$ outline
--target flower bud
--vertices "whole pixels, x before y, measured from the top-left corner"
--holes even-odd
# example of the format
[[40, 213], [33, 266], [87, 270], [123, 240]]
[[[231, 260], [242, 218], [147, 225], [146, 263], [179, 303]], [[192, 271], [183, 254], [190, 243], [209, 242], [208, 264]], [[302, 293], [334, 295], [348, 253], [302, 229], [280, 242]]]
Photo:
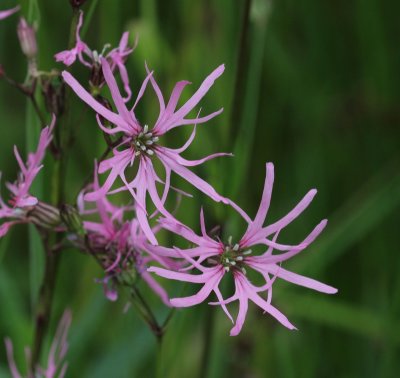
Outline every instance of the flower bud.
[[31, 59], [36, 57], [37, 53], [36, 33], [34, 27], [28, 24], [25, 18], [21, 17], [17, 28], [17, 32], [20, 43], [21, 48], [24, 55]]
[[59, 226], [61, 222], [60, 213], [58, 209], [48, 204], [39, 201], [36, 205], [32, 207], [32, 209], [28, 211], [26, 215], [29, 220], [33, 223], [40, 227], [50, 229]]
[[73, 8], [79, 8], [87, 1], [85, 0], [70, 0], [70, 3]]
[[75, 207], [67, 204], [65, 204], [61, 206], [60, 213], [61, 219], [66, 226], [69, 232], [71, 232], [81, 236], [85, 235], [85, 231], [84, 229], [82, 220], [78, 211]]

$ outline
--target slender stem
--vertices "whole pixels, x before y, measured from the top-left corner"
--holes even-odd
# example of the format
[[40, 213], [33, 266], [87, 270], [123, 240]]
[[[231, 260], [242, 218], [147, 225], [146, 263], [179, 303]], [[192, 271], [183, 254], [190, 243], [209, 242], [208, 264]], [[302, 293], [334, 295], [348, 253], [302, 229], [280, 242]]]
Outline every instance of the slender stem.
[[163, 339], [161, 338], [162, 339], [157, 339], [157, 352], [156, 371], [156, 377], [158, 378], [162, 378], [166, 375], [164, 374], [163, 357]]
[[207, 377], [209, 367], [209, 363], [212, 355], [212, 346], [213, 336], [215, 325], [215, 312], [212, 306], [206, 306], [206, 320], [204, 325], [205, 329], [204, 333], [205, 335], [202, 354], [202, 358], [201, 365], [199, 371], [199, 378], [203, 378]]
[[34, 94], [31, 94], [29, 97], [32, 103], [34, 109], [39, 118], [41, 123], [42, 123], [42, 127], [45, 127], [46, 123], [47, 123], [45, 118], [38, 104]]
[[35, 372], [35, 368], [39, 361], [45, 335], [49, 324], [52, 305], [53, 294], [56, 278], [56, 273], [59, 259], [59, 255], [54, 253], [51, 247], [51, 242], [47, 236], [43, 238], [45, 246], [46, 258], [46, 262], [44, 279], [40, 289], [38, 302], [35, 317], [35, 331], [31, 362], [31, 370]]
[[[62, 238], [62, 234], [58, 233], [52, 233], [50, 238], [47, 234], [42, 235], [42, 240], [45, 247], [46, 256], [45, 267], [45, 273], [39, 294], [38, 303], [35, 316], [35, 330], [31, 362], [31, 370], [34, 372], [40, 358], [44, 338], [47, 332], [49, 325], [56, 279], [56, 273], [60, 255], [53, 250], [52, 246], [59, 244]], [[56, 131], [57, 146], [60, 152], [56, 158], [53, 174], [52, 183], [52, 202], [55, 206], [59, 206], [64, 200], [64, 183], [67, 160], [67, 155], [64, 149], [64, 142], [67, 138], [63, 137], [68, 134], [68, 122], [62, 128], [58, 127]], [[76, 30], [78, 22], [78, 12], [74, 12], [71, 23], [70, 44]], [[32, 102], [36, 110], [40, 110], [33, 94], [32, 97]]]
[[136, 286], [130, 287], [131, 291], [131, 295], [134, 301], [133, 302], [139, 311], [139, 312], [142, 317], [146, 322], [157, 339], [158, 343], [161, 343], [164, 335], [164, 331], [162, 327], [158, 323], [152, 311], [147, 303]]
[[246, 83], [246, 67], [248, 56], [247, 52], [248, 46], [249, 18], [252, 0], [244, 0], [241, 24], [242, 24], [241, 29], [239, 44], [237, 55], [236, 72], [235, 76], [234, 93], [230, 117], [231, 132], [229, 134], [231, 139], [230, 144], [236, 139], [238, 126], [237, 120], [240, 120], [242, 105], [241, 107], [242, 97]]

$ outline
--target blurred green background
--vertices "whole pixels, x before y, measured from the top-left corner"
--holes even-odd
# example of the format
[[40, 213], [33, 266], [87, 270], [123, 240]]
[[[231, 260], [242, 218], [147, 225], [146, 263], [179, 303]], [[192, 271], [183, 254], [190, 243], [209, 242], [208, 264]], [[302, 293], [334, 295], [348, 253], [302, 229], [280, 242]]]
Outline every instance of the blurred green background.
[[[269, 222], [285, 214], [313, 186], [320, 191], [310, 208], [282, 237], [297, 242], [322, 218], [329, 218], [328, 227], [314, 245], [284, 266], [339, 288], [339, 294], [331, 297], [276, 281], [273, 302], [300, 330], [295, 332], [287, 331], [253, 304], [240, 337], [229, 337], [230, 323], [220, 309], [203, 305], [176, 312], [169, 326], [163, 347], [163, 377], [395, 377], [400, 370], [400, 255], [399, 251], [400, 157], [400, 94], [399, 3], [393, 0], [320, 1], [316, 0], [205, 0], [201, 1], [123, 0], [88, 0], [83, 8], [86, 12], [95, 3], [93, 17], [84, 38], [92, 48], [100, 50], [105, 43], [117, 44], [123, 31], [131, 30], [131, 43], [139, 35], [139, 45], [127, 62], [133, 92], [137, 91], [145, 76], [144, 61], [152, 68], [163, 91], [167, 96], [177, 80], [187, 79], [194, 83], [186, 93], [190, 94], [216, 66], [225, 62], [226, 70], [201, 103], [204, 114], [224, 106], [224, 114], [198, 128], [198, 137], [185, 156], [195, 158], [215, 151], [233, 151], [236, 157], [209, 162], [195, 170], [215, 185], [220, 192], [230, 196], [253, 216], [257, 208], [264, 183], [265, 162], [274, 161], [276, 177]], [[67, 377], [149, 377], [154, 376], [157, 350], [155, 338], [133, 309], [123, 313], [127, 299], [122, 296], [118, 302], [110, 303], [103, 296], [101, 286], [93, 282], [102, 275], [94, 260], [73, 251], [67, 251], [62, 258], [56, 290], [52, 321], [52, 332], [65, 306], [73, 309]], [[36, 237], [23, 226], [17, 226], [0, 244], [0, 339], [9, 336], [14, 340], [17, 362], [23, 363], [23, 346], [32, 343], [32, 300], [35, 296], [35, 269], [29, 261], [28, 238]], [[26, 99], [2, 80], [0, 84], [0, 164], [4, 180], [13, 180], [17, 168], [11, 150], [16, 143], [24, 152], [26, 143]], [[40, 49], [39, 68], [46, 70], [63, 67], [54, 63], [53, 54], [67, 47], [71, 12], [68, 0], [39, 1], [40, 21], [38, 36]], [[93, 159], [105, 149], [92, 113], [87, 111], [76, 126], [76, 144], [71, 152], [67, 175], [67, 200], [71, 202], [91, 168]], [[213, 203], [197, 192], [194, 200], [185, 199], [178, 216], [197, 229], [200, 204], [204, 205], [210, 228], [221, 223], [228, 232], [241, 232], [243, 226], [234, 214]], [[26, 73], [26, 62], [19, 48], [15, 31], [16, 15], [0, 22], [0, 61], [8, 75], [22, 82]], [[149, 90], [140, 110], [141, 117], [152, 120], [157, 116], [156, 101]], [[0, 377], [8, 377], [5, 347], [0, 345]], [[163, 320], [168, 311], [149, 293], [158, 317]], [[75, 64], [70, 69], [84, 84], [89, 72]], [[170, 144], [179, 145], [189, 133], [190, 129], [172, 134]], [[180, 294], [182, 285], [169, 285], [170, 294]], [[44, 193], [49, 184], [44, 168], [41, 178]], [[79, 115], [85, 106], [74, 99], [74, 108]], [[1, 0], [1, 9], [13, 6], [15, 1]], [[191, 190], [190, 186], [176, 179], [180, 187]]]

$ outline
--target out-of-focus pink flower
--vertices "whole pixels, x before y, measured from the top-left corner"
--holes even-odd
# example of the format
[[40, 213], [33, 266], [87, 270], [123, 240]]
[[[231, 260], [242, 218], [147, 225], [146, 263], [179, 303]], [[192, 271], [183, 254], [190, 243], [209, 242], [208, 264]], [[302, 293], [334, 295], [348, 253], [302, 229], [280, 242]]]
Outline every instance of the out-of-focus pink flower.
[[[17, 180], [13, 183], [5, 183], [11, 194], [11, 198], [9, 201], [12, 207], [7, 206], [0, 195], [0, 219], [7, 218], [13, 219], [13, 221], [3, 223], [0, 227], [0, 237], [4, 236], [12, 225], [19, 223], [25, 223], [30, 221], [27, 216], [28, 212], [38, 205], [38, 199], [30, 194], [30, 188], [35, 178], [43, 166], [42, 163], [46, 150], [52, 139], [52, 133], [55, 123], [54, 115], [51, 124], [51, 125], [44, 128], [41, 132], [37, 149], [34, 153], [29, 153], [26, 163], [24, 163], [15, 145], [14, 149], [14, 153], [20, 169]], [[46, 204], [42, 204], [45, 212]], [[52, 211], [49, 206], [47, 210]]]
[[83, 22], [83, 12], [80, 10], [79, 20], [76, 32], [76, 44], [72, 49], [63, 51], [54, 55], [57, 62], [61, 62], [68, 66], [72, 65], [76, 60], [77, 57], [81, 63], [94, 71], [101, 70], [101, 62], [103, 58], [109, 63], [112, 71], [118, 68], [126, 95], [123, 99], [128, 102], [131, 97], [131, 92], [129, 84], [129, 79], [125, 65], [126, 58], [134, 51], [135, 46], [131, 48], [128, 44], [129, 32], [123, 33], [118, 47], [114, 48], [107, 53], [106, 52], [110, 45], [105, 45], [101, 53], [99, 53], [95, 50], [91, 50], [87, 44], [80, 39], [80, 32]]
[[[66, 355], [68, 348], [67, 335], [71, 324], [72, 318], [71, 311], [66, 309], [60, 321], [53, 341], [50, 350], [48, 358], [47, 366], [45, 369], [39, 366], [36, 367], [34, 373], [30, 369], [31, 353], [29, 348], [26, 348], [26, 360], [28, 368], [27, 378], [28, 377], [38, 376], [46, 378], [64, 378], [68, 365], [67, 363], [63, 361]], [[13, 351], [13, 346], [12, 341], [7, 337], [5, 341], [8, 361], [11, 374], [13, 378], [21, 378], [22, 376], [19, 372], [14, 360]]]
[[[98, 281], [103, 284], [105, 295], [111, 301], [117, 300], [118, 294], [116, 287], [116, 281], [127, 285], [135, 284], [139, 276], [155, 292], [166, 305], [170, 306], [169, 299], [165, 291], [161, 286], [147, 271], [149, 264], [157, 263], [164, 267], [171, 268], [176, 268], [177, 264], [166, 256], [159, 255], [153, 252], [136, 219], [124, 220], [132, 217], [126, 214], [134, 210], [134, 206], [116, 206], [109, 201], [105, 194], [96, 200], [94, 209], [85, 207], [84, 192], [81, 192], [78, 199], [78, 210], [82, 216], [97, 216], [98, 221], [85, 220], [83, 224], [91, 252], [97, 256], [105, 271], [105, 277]], [[95, 190], [99, 189], [96, 165], [94, 182], [90, 188]], [[156, 233], [159, 226], [151, 231]]]
[[[171, 299], [171, 305], [178, 307], [187, 307], [201, 303], [214, 291], [219, 301], [209, 303], [221, 305], [228, 317], [233, 320], [226, 306], [230, 302], [239, 301], [239, 311], [230, 334], [235, 337], [240, 331], [244, 322], [250, 300], [274, 317], [282, 324], [291, 330], [295, 328], [283, 314], [271, 304], [272, 298], [272, 283], [278, 278], [325, 293], [332, 294], [336, 293], [337, 289], [314, 280], [283, 269], [281, 264], [302, 251], [310, 245], [326, 226], [327, 220], [321, 221], [307, 237], [299, 245], [284, 245], [276, 242], [279, 233], [306, 209], [316, 194], [316, 190], [310, 190], [302, 200], [285, 216], [278, 221], [265, 227], [263, 226], [269, 207], [272, 191], [274, 176], [273, 163], [267, 163], [266, 168], [266, 178], [261, 203], [255, 218], [251, 219], [247, 214], [231, 201], [231, 205], [241, 214], [248, 224], [247, 230], [237, 243], [233, 242], [231, 236], [226, 243], [207, 236], [203, 213], [201, 211], [201, 224], [202, 236], [198, 235], [186, 226], [172, 219], [160, 219], [161, 226], [183, 237], [195, 246], [185, 250], [173, 249], [169, 250], [169, 255], [183, 258], [190, 263], [189, 268], [197, 268], [202, 274], [192, 274], [180, 271], [174, 271], [152, 266], [148, 271], [169, 279], [197, 283], [203, 285], [198, 293], [188, 297]], [[223, 299], [219, 287], [222, 278], [228, 274], [232, 274], [236, 289], [234, 294], [231, 298]], [[260, 286], [253, 285], [246, 274], [249, 267], [261, 274], [265, 282]], [[267, 247], [266, 251], [260, 255], [254, 255], [253, 250], [256, 246]], [[264, 292], [268, 293], [266, 299], [260, 296]], [[273, 254], [274, 249], [284, 253]]]
[[19, 11], [20, 10], [20, 6], [17, 6], [13, 8], [8, 10], [0, 11], [0, 20], [4, 19]]
[[[85, 196], [87, 200], [93, 201], [107, 193], [115, 193], [122, 190], [129, 190], [137, 204], [137, 218], [145, 234], [153, 244], [158, 244], [148, 222], [146, 208], [147, 192], [159, 212], [168, 217], [170, 213], [163, 207], [170, 188], [170, 178], [172, 170], [214, 200], [228, 203], [227, 199], [218, 194], [212, 186], [192, 172], [188, 167], [199, 165], [212, 158], [231, 154], [217, 153], [198, 160], [189, 161], [179, 155], [189, 147], [195, 136], [195, 128], [187, 142], [181, 148], [175, 149], [164, 147], [159, 144], [159, 139], [171, 129], [184, 125], [203, 123], [222, 113], [222, 109], [203, 117], [198, 117], [191, 119], [186, 117], [206, 94], [215, 81], [224, 71], [223, 64], [214, 70], [203, 82], [200, 87], [189, 100], [178, 109], [177, 104], [183, 89], [189, 82], [183, 81], [177, 83], [166, 105], [161, 91], [150, 72], [143, 83], [133, 107], [129, 110], [125, 105], [110, 67], [104, 58], [102, 62], [104, 76], [111, 93], [117, 112], [112, 112], [97, 101], [87, 92], [71, 74], [65, 71], [62, 74], [65, 81], [75, 92], [78, 96], [98, 113], [97, 117], [100, 128], [107, 134], [123, 134], [122, 142], [113, 151], [113, 156], [99, 164], [99, 173], [110, 172], [103, 186], [98, 190]], [[160, 106], [160, 113], [154, 126], [151, 130], [147, 125], [142, 126], [136, 118], [134, 111], [146, 88], [149, 80], [152, 85], [158, 98]], [[157, 175], [153, 163], [153, 159], [159, 160], [165, 168], [165, 180], [161, 180]], [[125, 175], [127, 168], [131, 167], [138, 160], [138, 167], [136, 175], [129, 183]], [[113, 184], [119, 176], [124, 184], [121, 188], [110, 191]], [[102, 125], [99, 115], [116, 126], [110, 129]], [[156, 187], [157, 182], [164, 185], [164, 191], [161, 197]]]

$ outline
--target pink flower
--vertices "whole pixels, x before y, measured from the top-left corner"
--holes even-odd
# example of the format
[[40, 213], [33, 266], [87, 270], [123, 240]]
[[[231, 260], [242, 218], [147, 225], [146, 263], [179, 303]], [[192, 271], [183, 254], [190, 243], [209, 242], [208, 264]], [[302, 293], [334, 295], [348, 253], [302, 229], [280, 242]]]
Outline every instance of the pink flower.
[[[53, 116], [51, 125], [44, 128], [41, 132], [36, 152], [27, 154], [29, 155], [25, 164], [20, 155], [16, 146], [14, 148], [14, 153], [20, 169], [17, 180], [13, 183], [5, 183], [12, 195], [9, 201], [12, 207], [7, 206], [0, 195], [0, 219], [5, 218], [13, 218], [13, 221], [3, 223], [0, 227], [0, 237], [4, 236], [12, 225], [19, 223], [25, 223], [30, 221], [27, 216], [29, 211], [33, 209], [39, 203], [38, 199], [30, 194], [30, 188], [37, 175], [43, 166], [42, 163], [46, 150], [52, 139], [52, 133], [55, 123], [55, 117]], [[43, 204], [44, 208], [47, 205]], [[50, 207], [47, 210], [51, 211]]]
[[[134, 206], [115, 206], [107, 199], [105, 195], [97, 199], [95, 209], [85, 208], [84, 191], [78, 197], [78, 209], [81, 215], [97, 215], [99, 221], [84, 221], [83, 226], [86, 232], [91, 252], [97, 256], [105, 271], [105, 278], [98, 281], [103, 284], [105, 295], [111, 301], [117, 300], [118, 294], [116, 287], [116, 282], [130, 285], [135, 283], [138, 276], [155, 292], [166, 305], [170, 306], [169, 299], [166, 292], [161, 286], [147, 271], [148, 264], [159, 263], [162, 267], [176, 268], [178, 264], [166, 257], [153, 253], [136, 219], [125, 222], [124, 218], [133, 218], [125, 214], [134, 210]], [[96, 172], [93, 184], [93, 189], [97, 190], [99, 186]], [[156, 227], [152, 230], [155, 234], [160, 227]]]
[[[69, 73], [64, 71], [62, 75], [67, 84], [74, 90], [77, 95], [100, 115], [116, 126], [110, 129], [102, 125], [99, 116], [97, 117], [100, 128], [106, 133], [111, 135], [122, 134], [122, 141], [113, 151], [113, 156], [107, 160], [101, 162], [99, 166], [99, 173], [110, 172], [103, 186], [98, 190], [85, 196], [87, 200], [93, 201], [107, 193], [115, 193], [122, 190], [129, 190], [137, 204], [137, 218], [145, 234], [153, 244], [158, 244], [147, 220], [146, 203], [147, 192], [159, 211], [166, 216], [171, 216], [163, 206], [170, 188], [170, 177], [172, 171], [191, 183], [204, 193], [216, 201], [228, 202], [225, 198], [218, 194], [214, 188], [187, 168], [198, 165], [212, 158], [228, 154], [219, 153], [211, 155], [199, 160], [189, 161], [180, 156], [190, 145], [195, 136], [195, 128], [185, 145], [175, 150], [159, 145], [159, 139], [170, 130], [183, 125], [203, 123], [221, 113], [221, 109], [209, 115], [192, 119], [185, 118], [189, 113], [201, 100], [215, 81], [224, 72], [224, 65], [220, 66], [209, 75], [190, 99], [177, 110], [176, 107], [182, 91], [188, 82], [184, 81], [178, 82], [173, 90], [169, 101], [166, 105], [162, 94], [151, 73], [145, 79], [132, 109], [127, 108], [122, 98], [108, 63], [103, 58], [102, 63], [104, 76], [113, 98], [117, 112], [113, 112], [109, 110], [93, 98]], [[151, 130], [147, 125], [142, 126], [137, 119], [134, 112], [136, 105], [143, 95], [149, 80], [152, 85], [160, 102], [160, 113], [154, 126]], [[165, 180], [161, 180], [156, 173], [153, 163], [153, 159], [159, 160], [165, 168]], [[138, 167], [136, 175], [129, 183], [125, 175], [128, 168], [133, 165], [138, 160]], [[118, 177], [123, 181], [123, 186], [110, 192], [111, 188]], [[163, 196], [159, 195], [156, 186], [157, 182], [164, 185]]]
[[[26, 348], [26, 357], [27, 365], [29, 370], [27, 374], [28, 377], [38, 376], [46, 378], [64, 378], [68, 366], [66, 362], [62, 363], [65, 357], [68, 349], [67, 335], [72, 319], [71, 311], [66, 310], [63, 315], [60, 321], [53, 341], [50, 349], [46, 370], [39, 366], [36, 367], [34, 373], [29, 369], [31, 357], [31, 353], [29, 348]], [[12, 341], [6, 337], [5, 341], [8, 361], [11, 374], [13, 378], [20, 378], [22, 377], [16, 366], [13, 355], [13, 348]]]
[[[326, 220], [321, 221], [307, 237], [299, 244], [294, 246], [280, 244], [276, 242], [279, 232], [283, 229], [302, 213], [316, 195], [316, 190], [310, 190], [302, 200], [284, 217], [268, 226], [263, 226], [269, 207], [272, 191], [274, 176], [273, 163], [267, 163], [266, 168], [266, 177], [263, 194], [260, 206], [254, 220], [250, 219], [236, 204], [230, 203], [241, 214], [248, 224], [247, 230], [237, 243], [232, 243], [232, 237], [225, 243], [220, 240], [215, 240], [206, 234], [203, 212], [201, 212], [201, 224], [202, 236], [195, 234], [190, 228], [171, 219], [164, 219], [160, 220], [162, 226], [168, 230], [180, 235], [196, 246], [183, 250], [176, 249], [170, 251], [171, 256], [181, 257], [188, 261], [191, 265], [186, 269], [197, 268], [202, 274], [193, 274], [152, 267], [148, 271], [169, 279], [202, 284], [202, 288], [194, 295], [188, 297], [171, 299], [171, 304], [176, 307], [187, 307], [202, 303], [212, 292], [216, 294], [218, 301], [209, 303], [221, 305], [228, 317], [234, 322], [225, 304], [235, 301], [239, 301], [239, 311], [234, 326], [231, 330], [232, 337], [239, 334], [246, 316], [249, 300], [253, 302], [274, 317], [282, 324], [291, 330], [295, 328], [283, 314], [271, 304], [272, 298], [272, 283], [278, 278], [325, 293], [332, 294], [338, 292], [335, 288], [286, 270], [280, 266], [283, 262], [296, 255], [309, 246], [322, 231], [326, 225]], [[218, 286], [224, 275], [232, 274], [236, 289], [234, 295], [224, 300]], [[263, 278], [264, 283], [259, 287], [252, 284], [246, 273], [249, 268], [259, 272]], [[253, 255], [253, 249], [257, 246], [268, 247], [266, 251], [260, 255]], [[274, 249], [285, 253], [273, 254]], [[266, 300], [261, 296], [263, 292], [267, 293]]]
[[83, 58], [83, 52], [90, 56], [92, 55], [91, 51], [87, 45], [81, 40], [80, 36], [80, 32], [83, 22], [83, 13], [84, 12], [80, 11], [79, 19], [76, 31], [76, 43], [74, 47], [70, 50], [65, 50], [58, 53], [54, 56], [56, 61], [64, 64], [68, 66], [72, 65], [75, 61], [77, 56], [81, 63], [90, 68], [91, 68], [91, 64]]
[[0, 20], [4, 19], [19, 11], [20, 10], [20, 6], [17, 6], [13, 8], [8, 10], [2, 11], [0, 11]]
[[[76, 32], [76, 44], [72, 49], [62, 51], [54, 55], [56, 62], [61, 62], [67, 66], [72, 65], [76, 60], [77, 57], [81, 63], [93, 71], [101, 70], [101, 61], [103, 58], [107, 60], [111, 67], [112, 73], [117, 68], [118, 68], [126, 93], [125, 101], [129, 100], [131, 96], [131, 92], [129, 84], [129, 79], [125, 65], [125, 62], [127, 58], [133, 51], [135, 47], [129, 47], [128, 44], [129, 32], [123, 33], [118, 47], [113, 49], [106, 54], [105, 52], [109, 47], [109, 45], [105, 45], [102, 52], [100, 54], [96, 51], [90, 49], [86, 43], [81, 40], [80, 36], [80, 32], [83, 22], [83, 12], [80, 10], [79, 20]], [[98, 81], [103, 82], [103, 79], [95, 78], [97, 79], [92, 81]], [[97, 83], [100, 87], [103, 84]]]

